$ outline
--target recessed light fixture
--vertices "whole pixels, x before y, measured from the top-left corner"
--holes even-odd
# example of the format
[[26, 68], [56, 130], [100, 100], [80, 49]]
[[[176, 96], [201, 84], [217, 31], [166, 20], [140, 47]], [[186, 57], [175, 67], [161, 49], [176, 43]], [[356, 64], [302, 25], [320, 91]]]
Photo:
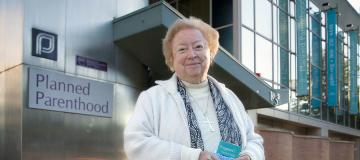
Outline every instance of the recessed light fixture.
[[346, 27], [348, 28], [352, 28], [353, 26], [353, 24], [347, 24]]

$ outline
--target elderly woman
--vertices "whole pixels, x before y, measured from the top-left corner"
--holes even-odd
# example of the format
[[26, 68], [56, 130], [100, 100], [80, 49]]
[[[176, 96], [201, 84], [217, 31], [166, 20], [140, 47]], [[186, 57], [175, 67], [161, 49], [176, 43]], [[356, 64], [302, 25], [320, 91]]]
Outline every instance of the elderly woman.
[[213, 61], [219, 46], [219, 35], [217, 31], [207, 24], [200, 20], [195, 18], [181, 19], [177, 21], [169, 28], [163, 41], [163, 51], [166, 63], [170, 69], [174, 74], [169, 80], [161, 81], [156, 81], [157, 85], [143, 92], [139, 95], [133, 115], [125, 129], [124, 138], [125, 145], [124, 148], [129, 159], [138, 160], [146, 159], [153, 160], [165, 160], [169, 159], [180, 160], [198, 160], [219, 159], [214, 153], [217, 149], [220, 141], [223, 141], [234, 144], [242, 148], [240, 155], [236, 160], [260, 160], [264, 159], [263, 141], [261, 137], [255, 133], [253, 124], [246, 112], [242, 103], [234, 93], [214, 78], [208, 75], [209, 66]]

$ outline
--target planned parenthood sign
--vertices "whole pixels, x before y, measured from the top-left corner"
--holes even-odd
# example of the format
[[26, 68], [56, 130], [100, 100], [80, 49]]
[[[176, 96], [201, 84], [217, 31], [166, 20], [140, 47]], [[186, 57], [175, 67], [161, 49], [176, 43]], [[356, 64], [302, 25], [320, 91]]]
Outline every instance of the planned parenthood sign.
[[112, 84], [81, 78], [71, 76], [53, 72], [46, 70], [33, 68], [29, 68], [29, 107], [32, 108], [49, 110], [90, 115], [108, 117], [112, 117], [113, 105], [113, 96], [114, 88]]

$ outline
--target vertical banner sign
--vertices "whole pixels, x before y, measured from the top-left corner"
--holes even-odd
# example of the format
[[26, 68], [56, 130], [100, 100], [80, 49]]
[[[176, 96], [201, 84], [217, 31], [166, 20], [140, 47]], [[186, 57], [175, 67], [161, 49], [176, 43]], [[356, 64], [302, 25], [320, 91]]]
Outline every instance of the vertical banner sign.
[[337, 74], [337, 70], [336, 39], [336, 13], [335, 9], [331, 9], [326, 12], [327, 18], [326, 22], [327, 40], [327, 103], [328, 107], [332, 108], [337, 106], [338, 104], [338, 89]]
[[337, 42], [338, 63], [338, 74], [339, 92], [339, 109], [336, 113], [339, 115], [343, 114], [345, 104], [344, 101], [345, 92], [344, 91], [344, 47], [343, 49], [344, 43], [344, 33], [341, 31], [339, 31], [337, 37], [338, 41]]
[[297, 96], [304, 96], [308, 95], [308, 82], [307, 84], [308, 78], [308, 73], [307, 52], [307, 38], [306, 29], [307, 31], [306, 24], [306, 1], [304, 0], [299, 0], [298, 2], [297, 0], [296, 11], [296, 21], [297, 33], [296, 37], [297, 41], [297, 55], [297, 79], [296, 83], [297, 89], [296, 87]]
[[321, 103], [321, 28], [320, 24], [321, 20], [321, 14], [322, 13], [318, 12], [312, 15], [311, 21], [312, 39], [311, 47], [312, 49], [311, 75], [312, 87], [311, 91], [312, 93], [311, 101], [311, 105], [313, 109], [317, 109], [320, 107]]
[[355, 31], [351, 31], [349, 32], [350, 42], [350, 108], [349, 113], [352, 114], [358, 114], [359, 111], [358, 106], [358, 101], [357, 76], [358, 78], [357, 71], [358, 68], [357, 63], [357, 56], [358, 52], [357, 45], [359, 43], [358, 38], [359, 31], [357, 30]]
[[[282, 48], [280, 50], [280, 82], [282, 86], [290, 87], [289, 86], [289, 52]], [[289, 47], [289, 41], [288, 37], [289, 33], [288, 28], [288, 15], [281, 11], [279, 11], [279, 37], [280, 45], [285, 48], [288, 49]], [[279, 5], [283, 10], [288, 11], [288, 0], [279, 0]]]

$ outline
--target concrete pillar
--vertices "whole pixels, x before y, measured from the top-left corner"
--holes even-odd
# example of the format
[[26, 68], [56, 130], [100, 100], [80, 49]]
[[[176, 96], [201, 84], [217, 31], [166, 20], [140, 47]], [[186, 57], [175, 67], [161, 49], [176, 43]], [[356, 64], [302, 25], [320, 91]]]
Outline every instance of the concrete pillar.
[[318, 136], [327, 137], [329, 136], [329, 130], [326, 128], [321, 128], [320, 131], [320, 135]]
[[360, 159], [360, 138], [358, 138], [353, 142], [355, 142], [354, 149], [354, 158], [355, 160]]
[[257, 110], [255, 109], [251, 110], [247, 110], [248, 114], [251, 119], [253, 123], [255, 128], [256, 128], [258, 124], [257, 115]]
[[309, 129], [307, 133], [309, 135], [323, 137], [327, 137], [329, 136], [328, 132], [329, 134], [329, 130], [326, 128], [315, 128], [313, 129]]

